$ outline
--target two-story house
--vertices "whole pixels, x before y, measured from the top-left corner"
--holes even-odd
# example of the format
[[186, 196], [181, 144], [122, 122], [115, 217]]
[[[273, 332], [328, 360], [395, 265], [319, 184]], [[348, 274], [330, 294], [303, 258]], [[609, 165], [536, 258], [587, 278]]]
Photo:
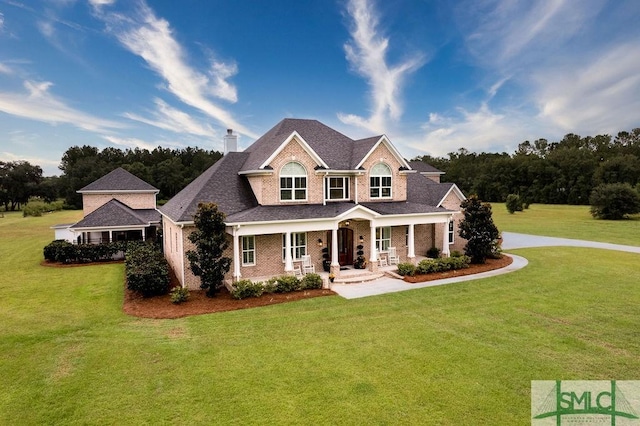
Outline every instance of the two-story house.
[[454, 183], [440, 183], [441, 172], [425, 164], [407, 162], [385, 135], [358, 140], [353, 140], [315, 120], [297, 119], [284, 119], [242, 152], [230, 152], [160, 208], [163, 223], [165, 255], [183, 286], [198, 288], [200, 280], [192, 274], [185, 252], [194, 247], [187, 237], [194, 229], [193, 217], [200, 202], [214, 202], [225, 215], [230, 244], [228, 256], [233, 260], [227, 280], [273, 276], [293, 272], [295, 264], [308, 255], [317, 270], [322, 270], [323, 254], [330, 259], [330, 270], [339, 278], [341, 269], [352, 267], [357, 251], [363, 251], [370, 271], [377, 270], [379, 258], [393, 249], [402, 262], [416, 262], [416, 256], [424, 256], [429, 248], [438, 247], [447, 256], [452, 248], [461, 249], [465, 244], [457, 235], [457, 223], [460, 219], [459, 207], [464, 196]]
[[82, 194], [83, 206], [83, 218], [78, 223], [58, 225], [54, 226], [56, 239], [63, 239], [80, 244], [95, 244], [114, 241], [142, 241], [156, 238], [156, 230], [161, 224], [161, 217], [156, 207], [156, 196], [159, 190], [122, 168], [118, 168], [77, 191]]

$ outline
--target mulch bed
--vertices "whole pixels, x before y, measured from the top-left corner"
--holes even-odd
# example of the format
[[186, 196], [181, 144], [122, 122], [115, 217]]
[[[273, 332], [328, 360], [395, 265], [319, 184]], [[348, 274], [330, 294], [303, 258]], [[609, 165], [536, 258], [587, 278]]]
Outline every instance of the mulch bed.
[[[125, 288], [123, 311], [129, 315], [146, 318], [163, 319], [179, 318], [188, 316], [243, 309], [265, 306], [311, 298], [336, 295], [333, 291], [326, 289], [309, 290], [278, 294], [266, 294], [258, 298], [250, 298], [242, 300], [234, 300], [224, 287], [214, 298], [208, 298], [203, 290], [192, 290], [187, 301], [180, 304], [171, 304], [170, 295], [159, 296], [148, 298], [144, 298], [137, 293]], [[500, 259], [487, 259], [487, 263], [480, 265], [472, 265], [468, 268], [460, 270], [409, 277], [404, 277], [405, 282], [414, 283], [474, 274], [504, 267], [512, 263], [512, 257], [504, 256]], [[60, 267], [85, 266], [91, 264], [66, 265], [49, 262], [42, 262], [42, 266]], [[178, 284], [176, 277], [172, 274], [170, 288]]]
[[487, 259], [486, 264], [471, 264], [468, 268], [423, 275], [407, 276], [404, 277], [404, 281], [410, 283], [416, 283], [441, 279], [464, 276], [502, 268], [509, 265], [514, 261], [511, 257], [503, 255], [500, 259]]

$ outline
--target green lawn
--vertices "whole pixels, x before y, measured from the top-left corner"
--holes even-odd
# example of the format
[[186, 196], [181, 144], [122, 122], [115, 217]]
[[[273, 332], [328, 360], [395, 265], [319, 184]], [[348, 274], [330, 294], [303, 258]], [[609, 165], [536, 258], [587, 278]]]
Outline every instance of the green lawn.
[[500, 231], [506, 231], [530, 234], [579, 239], [637, 246], [640, 245], [640, 215], [635, 215], [630, 219], [617, 221], [593, 219], [589, 211], [589, 206], [551, 205], [534, 204], [522, 212], [517, 212], [513, 214], [508, 213], [504, 203], [492, 203], [493, 219]]
[[592, 249], [568, 248], [518, 250], [531, 262], [524, 270], [494, 278], [354, 300], [326, 297], [261, 308], [172, 320], [137, 319], [121, 313], [123, 265], [54, 268], [40, 266], [42, 247], [54, 237], [49, 225], [72, 220], [78, 212], [60, 212], [41, 218], [0, 217], [0, 311], [2, 315], [0, 339], [0, 424], [452, 424], [530, 424], [530, 380], [557, 379], [636, 379], [640, 370], [640, 290], [636, 282], [639, 255]]

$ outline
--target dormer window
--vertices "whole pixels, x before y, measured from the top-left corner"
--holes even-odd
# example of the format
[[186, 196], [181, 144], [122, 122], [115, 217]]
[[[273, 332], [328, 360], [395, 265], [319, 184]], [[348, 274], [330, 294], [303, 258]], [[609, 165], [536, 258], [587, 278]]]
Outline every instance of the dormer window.
[[392, 194], [391, 188], [392, 182], [392, 174], [391, 169], [386, 163], [378, 163], [372, 167], [370, 174], [370, 199], [391, 198]]
[[280, 174], [280, 201], [306, 201], [307, 197], [307, 175], [306, 170], [303, 165], [297, 162], [289, 162], [282, 167]]

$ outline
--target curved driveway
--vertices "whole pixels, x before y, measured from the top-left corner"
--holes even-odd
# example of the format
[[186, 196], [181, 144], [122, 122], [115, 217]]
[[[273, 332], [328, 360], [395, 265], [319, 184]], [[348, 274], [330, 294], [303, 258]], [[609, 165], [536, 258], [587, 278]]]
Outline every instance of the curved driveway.
[[[431, 281], [422, 283], [410, 284], [398, 279], [386, 277], [374, 281], [358, 284], [334, 284], [330, 288], [344, 298], [351, 299], [421, 288], [477, 279], [498, 275], [519, 270], [528, 264], [527, 260], [520, 256], [508, 254], [514, 259], [513, 263], [502, 269], [466, 276]], [[640, 247], [571, 239], [532, 235], [507, 232], [502, 232], [503, 239], [502, 248], [506, 250], [524, 248], [552, 246], [564, 246], [585, 247], [640, 253]]]

